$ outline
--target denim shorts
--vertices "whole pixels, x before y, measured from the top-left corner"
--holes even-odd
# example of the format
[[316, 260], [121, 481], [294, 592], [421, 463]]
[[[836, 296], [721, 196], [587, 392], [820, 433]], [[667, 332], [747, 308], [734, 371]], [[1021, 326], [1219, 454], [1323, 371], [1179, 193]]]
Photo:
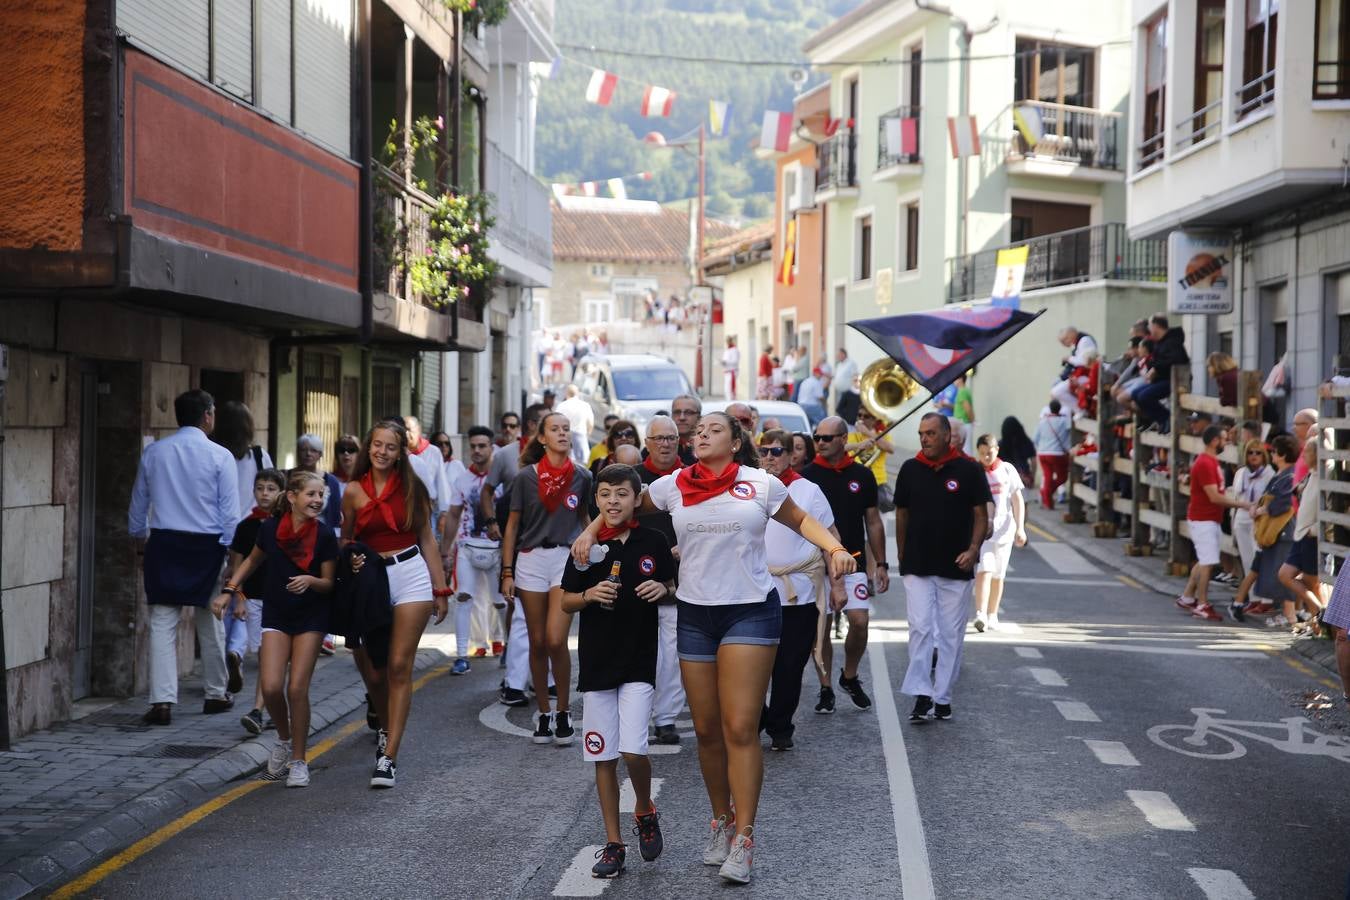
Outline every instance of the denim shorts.
[[710, 606], [678, 602], [677, 651], [679, 659], [700, 662], [716, 662], [718, 648], [724, 644], [743, 644], [775, 646], [779, 643], [782, 629], [782, 608], [776, 588], [771, 590], [765, 600], [760, 602]]
[[1310, 535], [1294, 542], [1286, 560], [1286, 564], [1296, 567], [1300, 573], [1307, 575], [1319, 573], [1319, 564], [1318, 541], [1316, 535]]

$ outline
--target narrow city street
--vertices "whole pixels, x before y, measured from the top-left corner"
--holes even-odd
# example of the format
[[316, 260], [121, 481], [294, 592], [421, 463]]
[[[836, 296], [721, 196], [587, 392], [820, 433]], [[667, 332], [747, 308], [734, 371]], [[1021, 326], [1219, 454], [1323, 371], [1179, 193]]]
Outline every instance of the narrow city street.
[[[834, 717], [814, 715], [815, 677], [808, 671], [795, 751], [766, 754], [765, 790], [757, 832], [754, 895], [769, 897], [1256, 897], [1343, 898], [1350, 823], [1341, 788], [1350, 764], [1350, 725], [1343, 710], [1304, 709], [1320, 693], [1333, 694], [1331, 677], [1282, 652], [1260, 629], [1199, 623], [1175, 610], [1169, 597], [1144, 588], [1036, 528], [1029, 548], [1015, 552], [1000, 631], [968, 635], [953, 721], [909, 724], [910, 699], [897, 692], [906, 663], [905, 597], [898, 583], [878, 601], [862, 675], [876, 702], [871, 711], [855, 710], [843, 695]], [[497, 665], [484, 659], [463, 679], [434, 669], [418, 692], [394, 791], [367, 788], [374, 738], [354, 716], [317, 737], [343, 736], [315, 761], [312, 787], [288, 791], [279, 784], [223, 792], [231, 800], [149, 848], [115, 857], [79, 888], [96, 897], [546, 897], [550, 896], [697, 897], [723, 890], [714, 870], [698, 862], [708, 816], [690, 727], [681, 721], [682, 744], [652, 757], [666, 844], [660, 860], [643, 864], [632, 845], [626, 872], [614, 882], [595, 881], [588, 873], [603, 835], [591, 776], [578, 748], [535, 747], [526, 737], [529, 711], [496, 704]]]

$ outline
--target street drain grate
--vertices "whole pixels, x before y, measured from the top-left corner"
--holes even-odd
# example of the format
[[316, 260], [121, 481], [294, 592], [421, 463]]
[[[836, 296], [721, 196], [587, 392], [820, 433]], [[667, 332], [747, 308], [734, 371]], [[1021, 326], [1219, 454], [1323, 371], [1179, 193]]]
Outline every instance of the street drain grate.
[[210, 745], [166, 744], [161, 746], [152, 754], [146, 754], [158, 758], [191, 759], [201, 759], [219, 752], [225, 748]]
[[97, 713], [76, 721], [76, 724], [82, 725], [103, 726], [149, 728], [143, 720], [144, 713], [122, 713], [111, 712], [107, 713]]

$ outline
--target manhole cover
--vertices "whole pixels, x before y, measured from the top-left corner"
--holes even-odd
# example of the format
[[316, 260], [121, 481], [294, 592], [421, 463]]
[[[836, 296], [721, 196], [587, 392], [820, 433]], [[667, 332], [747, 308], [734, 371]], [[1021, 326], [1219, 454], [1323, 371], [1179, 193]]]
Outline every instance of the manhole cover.
[[85, 725], [127, 727], [139, 727], [146, 728], [150, 727], [143, 722], [144, 713], [133, 713], [103, 712], [94, 714], [78, 721], [77, 724]]
[[201, 759], [219, 752], [225, 748], [208, 745], [174, 744], [167, 744], [160, 746], [153, 754], [146, 754], [159, 758], [192, 759]]

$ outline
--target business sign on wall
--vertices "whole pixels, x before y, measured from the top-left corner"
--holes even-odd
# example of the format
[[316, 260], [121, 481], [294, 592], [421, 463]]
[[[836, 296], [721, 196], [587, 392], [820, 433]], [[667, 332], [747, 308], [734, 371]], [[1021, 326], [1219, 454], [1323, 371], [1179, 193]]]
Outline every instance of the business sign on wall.
[[1168, 249], [1169, 292], [1168, 310], [1175, 313], [1224, 314], [1233, 311], [1233, 274], [1234, 246], [1231, 233], [1175, 230], [1169, 236]]

